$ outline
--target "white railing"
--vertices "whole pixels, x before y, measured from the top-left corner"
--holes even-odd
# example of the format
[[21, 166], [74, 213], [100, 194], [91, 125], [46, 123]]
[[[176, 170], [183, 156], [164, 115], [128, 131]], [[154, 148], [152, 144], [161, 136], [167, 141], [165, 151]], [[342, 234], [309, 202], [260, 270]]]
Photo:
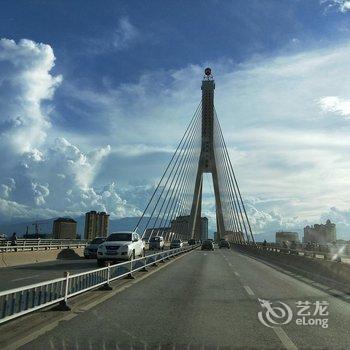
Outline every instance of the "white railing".
[[154, 265], [177, 255], [196, 249], [200, 245], [191, 246], [167, 250], [140, 258], [125, 262], [89, 271], [71, 275], [70, 273], [66, 272], [64, 277], [22, 287], [0, 292], [0, 324], [23, 315], [51, 305], [60, 303], [61, 309], [70, 309], [67, 305], [67, 300], [74, 296], [99, 287], [110, 289], [110, 282], [125, 277], [133, 277], [133, 273], [137, 271], [143, 270], [147, 271], [147, 266]]
[[14, 252], [30, 250], [45, 250], [54, 249], [73, 248], [84, 247], [88, 244], [86, 240], [80, 240], [58, 239], [18, 239], [14, 246], [11, 241], [4, 241], [0, 242], [0, 252]]

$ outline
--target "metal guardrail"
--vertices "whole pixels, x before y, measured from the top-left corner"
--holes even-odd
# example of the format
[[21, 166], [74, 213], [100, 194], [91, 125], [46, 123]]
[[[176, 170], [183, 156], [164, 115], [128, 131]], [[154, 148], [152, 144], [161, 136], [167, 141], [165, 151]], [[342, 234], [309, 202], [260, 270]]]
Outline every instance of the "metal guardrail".
[[43, 250], [56, 249], [71, 248], [84, 247], [88, 244], [86, 240], [69, 240], [65, 239], [61, 240], [57, 239], [31, 239], [29, 240], [17, 240], [16, 245], [12, 245], [11, 241], [2, 242], [2, 245], [0, 245], [0, 252], [4, 252], [34, 250]]
[[[316, 252], [321, 254], [325, 253], [329, 253], [332, 251], [341, 250], [344, 255], [350, 255], [350, 244], [346, 243], [342, 244], [340, 243], [334, 244], [336, 245], [330, 244], [317, 244], [313, 243], [309, 245], [305, 243], [298, 243], [293, 247], [292, 245], [288, 244], [285, 246], [279, 243], [275, 243], [267, 242], [266, 245], [267, 246], [271, 248], [284, 249], [288, 249], [297, 250], [303, 252], [303, 251], [310, 252]], [[263, 244], [262, 242], [256, 242], [256, 244], [260, 245], [264, 245]]]
[[238, 244], [253, 247], [257, 248], [256, 249], [269, 251], [282, 253], [292, 255], [297, 255], [309, 257], [314, 258], [321, 258], [325, 260], [335, 261], [339, 261], [343, 258], [348, 259], [350, 258], [350, 256], [344, 254], [341, 248], [337, 247], [334, 248], [330, 251], [313, 250], [299, 249], [294, 249], [282, 247], [276, 244], [269, 244], [265, 245], [260, 243], [253, 244]]
[[0, 292], [0, 324], [34, 311], [59, 303], [65, 309], [70, 309], [67, 305], [67, 300], [72, 297], [85, 292], [102, 286], [107, 289], [110, 289], [110, 282], [124, 277], [132, 277], [133, 272], [144, 270], [146, 271], [147, 266], [154, 265], [177, 255], [196, 249], [198, 245], [167, 250], [140, 258], [101, 268], [71, 275], [70, 273], [66, 272], [64, 277], [22, 287]]

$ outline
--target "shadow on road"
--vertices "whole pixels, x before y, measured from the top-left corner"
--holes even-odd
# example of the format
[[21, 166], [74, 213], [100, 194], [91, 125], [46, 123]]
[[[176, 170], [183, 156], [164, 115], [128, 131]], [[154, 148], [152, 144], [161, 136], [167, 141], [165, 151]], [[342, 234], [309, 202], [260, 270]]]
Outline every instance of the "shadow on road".
[[[24, 270], [39, 270], [37, 271], [46, 270], [53, 270], [51, 271], [58, 270], [68, 271], [77, 270], [88, 269], [92, 269], [96, 268], [96, 262], [95, 260], [91, 260], [87, 261], [81, 258], [80, 260], [71, 260], [66, 259], [67, 263], [51, 264], [40, 264], [40, 263], [33, 265], [24, 265], [15, 267], [15, 269]], [[65, 260], [60, 260], [63, 261]]]
[[57, 258], [58, 260], [63, 259], [82, 259], [82, 257], [77, 254], [73, 249], [67, 248], [69, 249], [64, 249], [62, 250], [58, 253]]

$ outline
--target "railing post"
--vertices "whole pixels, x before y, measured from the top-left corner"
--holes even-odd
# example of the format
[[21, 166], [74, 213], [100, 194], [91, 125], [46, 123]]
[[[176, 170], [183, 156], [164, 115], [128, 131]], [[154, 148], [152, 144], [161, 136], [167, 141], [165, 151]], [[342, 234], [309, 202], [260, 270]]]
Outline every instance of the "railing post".
[[64, 273], [65, 280], [64, 289], [64, 299], [60, 301], [59, 305], [57, 305], [54, 309], [58, 311], [69, 311], [72, 309], [68, 306], [67, 299], [68, 301], [69, 285], [69, 277], [70, 273], [67, 271], [65, 272]]
[[146, 256], [142, 259], [144, 259], [144, 265], [142, 269], [142, 271], [147, 272], [148, 272], [148, 270], [146, 266], [147, 264], [147, 257]]
[[107, 276], [106, 283], [100, 287], [100, 290], [106, 290], [104, 291], [113, 290], [112, 286], [110, 284], [110, 262], [108, 262], [107, 265]]
[[135, 279], [135, 278], [132, 273], [133, 269], [132, 270], [133, 266], [133, 258], [132, 256], [130, 262], [129, 275], [128, 273], [127, 278], [131, 279]]

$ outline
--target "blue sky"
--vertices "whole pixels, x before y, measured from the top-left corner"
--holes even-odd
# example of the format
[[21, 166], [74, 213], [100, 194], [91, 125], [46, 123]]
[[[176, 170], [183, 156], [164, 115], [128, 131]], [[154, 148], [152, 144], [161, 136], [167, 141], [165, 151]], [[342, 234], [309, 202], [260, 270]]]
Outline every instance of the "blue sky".
[[[301, 229], [305, 224], [323, 221], [329, 217], [337, 222], [340, 233], [349, 235], [350, 217], [350, 164], [348, 135], [350, 131], [350, 64], [350, 0], [173, 1], [5, 1], [0, 4], [0, 138], [2, 171], [0, 175], [0, 221], [52, 217], [60, 215], [78, 215], [90, 209], [107, 210], [114, 217], [139, 215], [200, 99], [200, 84], [203, 67], [212, 66], [216, 81], [216, 106], [242, 190], [246, 199], [255, 232], [273, 232], [278, 229]], [[207, 216], [213, 217], [214, 208], [211, 194], [207, 192], [204, 209]]]

